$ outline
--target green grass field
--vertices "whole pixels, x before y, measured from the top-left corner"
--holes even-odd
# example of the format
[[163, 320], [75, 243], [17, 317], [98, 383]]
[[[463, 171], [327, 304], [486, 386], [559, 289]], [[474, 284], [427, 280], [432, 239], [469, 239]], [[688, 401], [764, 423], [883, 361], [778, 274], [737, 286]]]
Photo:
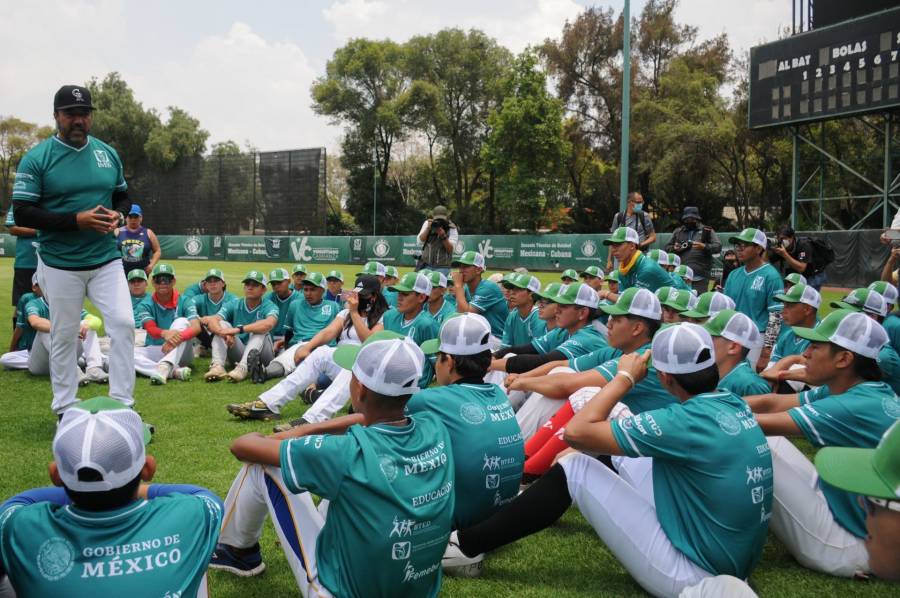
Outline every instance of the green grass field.
[[[227, 449], [233, 438], [248, 431], [269, 431], [272, 425], [237, 421], [223, 410], [226, 403], [250, 400], [266, 387], [248, 382], [237, 385], [224, 383], [206, 384], [197, 376], [189, 383], [173, 381], [163, 387], [151, 387], [146, 378], [137, 378], [136, 405], [145, 419], [157, 426], [157, 434], [148, 451], [158, 460], [157, 482], [193, 483], [208, 487], [224, 498], [239, 465]], [[441, 595], [458, 597], [553, 596], [626, 596], [644, 595], [598, 538], [576, 509], [572, 509], [553, 527], [488, 556], [483, 577], [473, 580], [445, 579]], [[51, 390], [48, 378], [35, 378], [24, 372], [0, 372], [0, 500], [29, 488], [48, 484], [47, 464], [51, 459], [50, 443], [55, 430], [55, 418], [50, 411]], [[882, 582], [855, 582], [813, 573], [801, 568], [772, 536], [750, 583], [761, 596], [817, 597], [822, 596], [886, 596], [896, 592]], [[215, 571], [209, 576], [212, 596], [266, 597], [297, 595], [297, 589], [271, 528], [268, 524], [261, 543], [268, 570], [258, 578], [240, 579]], [[0, 326], [0, 347], [8, 347], [12, 309], [9, 304], [13, 260], [0, 258], [0, 296], [6, 306], [0, 313], [7, 324]], [[198, 280], [209, 264], [204, 262], [176, 262], [179, 288]], [[252, 268], [270, 270], [275, 264], [253, 263], [228, 263], [221, 266], [236, 291], [241, 274]], [[92, 385], [78, 390], [81, 399], [104, 394], [106, 386]], [[284, 410], [288, 420], [299, 416], [306, 407], [297, 400]], [[203, 374], [209, 360], [196, 360], [195, 373]], [[359, 266], [334, 266], [350, 276]], [[557, 274], [538, 274], [545, 283], [555, 279]], [[826, 303], [840, 294], [833, 290], [825, 293]], [[332, 265], [320, 265], [319, 271], [331, 269]]]

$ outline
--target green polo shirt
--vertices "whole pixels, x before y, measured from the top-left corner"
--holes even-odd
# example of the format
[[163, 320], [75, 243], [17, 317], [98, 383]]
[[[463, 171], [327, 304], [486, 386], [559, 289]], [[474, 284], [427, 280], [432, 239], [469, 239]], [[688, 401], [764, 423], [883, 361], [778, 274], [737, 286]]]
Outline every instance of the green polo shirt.
[[667, 271], [666, 271], [655, 262], [646, 257], [647, 256], [642, 253], [627, 274], [623, 274], [620, 269], [619, 276], [619, 293], [622, 293], [626, 289], [634, 287], [647, 289], [653, 292], [664, 286], [672, 286], [672, 279]]
[[[30, 235], [28, 236], [16, 236], [16, 251], [14, 263], [14, 268], [19, 269], [36, 269], [37, 265], [37, 258], [36, 249], [34, 245], [37, 240], [37, 235]], [[8, 229], [15, 226], [13, 207], [10, 205], [5, 224]]]
[[768, 326], [769, 313], [783, 310], [783, 304], [775, 298], [775, 295], [783, 293], [783, 281], [777, 270], [768, 263], [764, 263], [749, 273], [743, 266], [732, 271], [728, 276], [724, 290], [724, 294], [730, 297], [735, 303], [735, 310], [743, 313], [752, 319], [760, 332], [764, 332]]
[[506, 347], [515, 346], [529, 343], [534, 339], [543, 336], [546, 332], [546, 323], [538, 317], [538, 308], [534, 307], [525, 318], [522, 318], [518, 309], [514, 309], [510, 310], [505, 323], [501, 346]]

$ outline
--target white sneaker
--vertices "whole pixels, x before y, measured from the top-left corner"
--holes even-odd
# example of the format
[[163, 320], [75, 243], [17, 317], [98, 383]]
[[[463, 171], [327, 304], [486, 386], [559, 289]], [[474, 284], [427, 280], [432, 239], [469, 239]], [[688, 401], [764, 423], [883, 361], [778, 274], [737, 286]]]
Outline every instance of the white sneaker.
[[168, 363], [162, 362], [157, 365], [157, 370], [150, 377], [150, 383], [153, 385], [165, 385], [169, 376], [171, 368]]
[[462, 577], [471, 578], [480, 576], [482, 572], [483, 566], [484, 554], [480, 554], [473, 557], [466, 556], [460, 549], [457, 531], [452, 531], [449, 542], [442, 560], [442, 568], [444, 573], [456, 577]]
[[91, 383], [90, 379], [80, 367], [78, 369], [78, 386], [85, 386]]
[[173, 377], [178, 380], [183, 381], [190, 381], [191, 377], [192, 371], [190, 367], [181, 367], [174, 370]]
[[86, 375], [90, 382], [102, 383], [107, 383], [109, 379], [108, 373], [104, 371], [101, 367], [97, 366], [93, 366], [86, 369]]

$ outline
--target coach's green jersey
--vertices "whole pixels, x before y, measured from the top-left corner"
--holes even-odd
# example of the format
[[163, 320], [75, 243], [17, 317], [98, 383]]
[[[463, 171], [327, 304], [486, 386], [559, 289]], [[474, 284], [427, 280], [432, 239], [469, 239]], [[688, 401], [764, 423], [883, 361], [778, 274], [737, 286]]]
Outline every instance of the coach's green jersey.
[[896, 312], [891, 313], [883, 320], [882, 324], [889, 337], [891, 346], [900, 354], [900, 315]]
[[[258, 305], [251, 309], [247, 304], [245, 298], [238, 298], [224, 304], [217, 315], [233, 327], [245, 326], [271, 317], [278, 318], [278, 309], [273, 303], [263, 298]], [[250, 333], [244, 332], [236, 336], [244, 343], [248, 341]]]
[[148, 294], [145, 292], [144, 294], [137, 296], [130, 294], [131, 306], [132, 304], [133, 317], [135, 324], [135, 328], [139, 328], [138, 318], [139, 316], [138, 311], [138, 307], [142, 302], [148, 298]]
[[[409, 337], [419, 346], [425, 341], [437, 338], [439, 333], [439, 327], [426, 309], [421, 310], [413, 320], [407, 321], [402, 313], [395, 309], [390, 309], [385, 312], [382, 320], [384, 329]], [[425, 388], [430, 384], [433, 374], [433, 364], [431, 359], [426, 359], [423, 368], [423, 375], [419, 382], [419, 388]]]
[[524, 462], [524, 445], [520, 428], [513, 410], [504, 392], [496, 384], [459, 383], [422, 390], [409, 399], [406, 408], [408, 414], [427, 412], [435, 413], [449, 431], [456, 468], [456, 506], [454, 516], [455, 529], [464, 529], [484, 520], [502, 505], [514, 499], [519, 492]]
[[[177, 291], [173, 291], [173, 297], [171, 303], [161, 305], [155, 293], [147, 297], [136, 307], [135, 316], [135, 323], [137, 327], [146, 327], [146, 323], [152, 321], [162, 330], [169, 330], [176, 319], [181, 317], [192, 318], [194, 310], [193, 303], [183, 297]], [[145, 345], [162, 345], [166, 341], [161, 337], [156, 339], [147, 334]]]
[[450, 534], [455, 499], [454, 458], [448, 429], [431, 413], [418, 413], [404, 426], [377, 424], [365, 427], [354, 424], [342, 435], [316, 435], [282, 441], [280, 451], [282, 477], [289, 491], [295, 493], [309, 491], [330, 501], [328, 516], [317, 539], [316, 550], [319, 582], [335, 596], [369, 598], [405, 596], [432, 597], [438, 594], [441, 581], [441, 561]]
[[625, 290], [634, 287], [647, 289], [653, 292], [664, 286], [672, 286], [672, 280], [667, 271], [666, 271], [655, 262], [646, 257], [646, 255], [640, 254], [634, 265], [629, 269], [628, 273], [624, 273], [619, 269], [619, 295]]
[[200, 282], [189, 285], [182, 293], [182, 295], [187, 298], [192, 298], [198, 295], [204, 294], [201, 288]]
[[486, 318], [490, 325], [492, 335], [498, 338], [502, 338], [504, 331], [504, 327], [508, 313], [508, 309], [505, 298], [501, 289], [497, 284], [488, 280], [481, 280], [477, 286], [474, 293], [471, 293], [468, 285], [464, 285], [464, 291], [466, 299], [470, 306], [476, 308], [480, 314]]
[[279, 308], [279, 322], [270, 332], [270, 336], [275, 337], [280, 337], [284, 336], [285, 330], [285, 324], [288, 320], [287, 314], [291, 304], [303, 296], [302, 292], [298, 292], [292, 289], [290, 293], [286, 298], [282, 299], [274, 291], [270, 291], [263, 296]]
[[714, 575], [728, 574], [743, 579], [749, 575], [760, 558], [766, 539], [773, 498], [773, 472], [771, 455], [766, 438], [747, 404], [733, 393], [718, 391], [696, 395], [685, 402], [611, 422], [614, 437], [624, 454], [631, 457], [652, 457], [653, 495], [657, 517], [666, 535], [674, 547], [703, 569]]
[[882, 381], [888, 384], [895, 393], [900, 393], [900, 356], [889, 343], [882, 347], [877, 358], [877, 363], [882, 373]]
[[[799, 393], [801, 406], [790, 409], [788, 413], [807, 439], [816, 447], [830, 446], [864, 448], [875, 448], [886, 430], [900, 415], [900, 401], [894, 391], [885, 382], [866, 382], [855, 385], [840, 395], [830, 395], [827, 385]], [[855, 495], [827, 484], [820, 479], [819, 485], [837, 522], [852, 534], [861, 538], [866, 538], [865, 514]]]
[[0, 560], [19, 596], [83, 598], [106, 596], [196, 596], [218, 537], [222, 516], [222, 504], [211, 494], [172, 494], [145, 500], [138, 500], [116, 510], [96, 512], [47, 502], [11, 506], [0, 513]]
[[671, 280], [671, 286], [677, 289], [682, 290], [687, 290], [689, 291], [693, 289], [686, 283], [682, 277], [672, 272], [669, 273]]
[[[16, 236], [16, 250], [14, 264], [14, 268], [19, 269], [35, 269], [37, 266], [37, 260], [36, 249], [34, 245], [37, 239], [37, 235], [30, 235], [28, 236]], [[8, 229], [15, 226], [13, 207], [9, 207], [5, 224]]]
[[[628, 391], [621, 400], [634, 414], [650, 410], [659, 409], [678, 402], [677, 398], [664, 389], [658, 378], [656, 370], [650, 361], [647, 375]], [[595, 368], [607, 382], [611, 381], [618, 371], [618, 358], [603, 363]], [[647, 344], [637, 349], [636, 353], [641, 355], [651, 349], [651, 345]]]
[[386, 302], [388, 306], [396, 308], [397, 302], [398, 293], [388, 288], [383, 288], [381, 292], [384, 297]]
[[449, 316], [451, 316], [457, 312], [456, 303], [448, 300], [448, 295], [445, 295], [443, 303], [437, 313], [431, 313], [430, 308], [429, 309], [429, 313], [435, 321], [439, 328]]
[[764, 263], [750, 273], [743, 266], [731, 271], [727, 278], [724, 293], [735, 302], [735, 310], [743, 313], [752, 319], [760, 332], [764, 332], [768, 324], [769, 313], [783, 310], [783, 304], [775, 298], [775, 295], [783, 293], [783, 281], [777, 270], [768, 263]]
[[291, 331], [292, 336], [287, 346], [292, 346], [300, 342], [306, 342], [310, 340], [320, 331], [329, 325], [341, 310], [335, 302], [323, 299], [316, 305], [310, 305], [302, 294], [293, 300], [288, 309], [283, 332]]
[[15, 322], [15, 326], [22, 329], [22, 333], [15, 347], [16, 350], [30, 350], [33, 343], [34, 335], [34, 331], [27, 322], [27, 318], [25, 318], [25, 308], [30, 301], [38, 297], [33, 293], [29, 292], [23, 294], [19, 299], [16, 305], [14, 316]]
[[[73, 148], [54, 135], [31, 149], [20, 161], [17, 171], [12, 196], [13, 201], [30, 202], [47, 211], [58, 213], [74, 213], [92, 209], [99, 205], [112, 210], [112, 192], [127, 190], [121, 161], [112, 147], [90, 136], [82, 148]], [[59, 268], [82, 268], [102, 265], [121, 257], [117, 249], [115, 236], [112, 232], [104, 234], [91, 230], [82, 230], [61, 232], [40, 230], [38, 234], [39, 254], [45, 264]]]
[[730, 372], [720, 379], [717, 388], [731, 392], [741, 397], [768, 393], [773, 392], [770, 384], [757, 374], [746, 360], [743, 360], [734, 367]]
[[546, 323], [538, 317], [538, 308], [534, 307], [525, 318], [522, 318], [518, 309], [514, 309], [510, 310], [505, 323], [501, 346], [506, 347], [515, 346], [529, 343], [533, 340], [546, 334]]
[[612, 360], [617, 360], [624, 352], [607, 345], [591, 352], [573, 359], [569, 359], [569, 366], [577, 372], [581, 372], [593, 369], [600, 365]]
[[208, 293], [201, 293], [188, 297], [183, 294], [182, 296], [193, 303], [193, 312], [188, 319], [195, 319], [217, 315], [223, 306], [229, 302], [239, 299], [232, 293], [226, 290], [218, 301], [214, 301]]

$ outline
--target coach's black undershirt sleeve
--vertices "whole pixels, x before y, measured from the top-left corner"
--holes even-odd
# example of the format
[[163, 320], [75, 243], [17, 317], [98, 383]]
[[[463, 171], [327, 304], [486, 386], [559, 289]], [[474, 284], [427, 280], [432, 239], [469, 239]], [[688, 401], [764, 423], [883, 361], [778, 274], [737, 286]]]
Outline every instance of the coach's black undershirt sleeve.
[[502, 358], [511, 353], [516, 355], [531, 354], [537, 354], [538, 352], [531, 343], [502, 348], [493, 354], [497, 358]]
[[42, 208], [30, 202], [13, 201], [14, 218], [17, 225], [46, 231], [65, 232], [78, 231], [77, 212], [52, 212]]
[[126, 216], [130, 210], [131, 205], [127, 190], [123, 191], [117, 191], [113, 192], [112, 197], [113, 210], [117, 211]]
[[548, 353], [542, 354], [536, 354], [516, 355], [507, 359], [506, 364], [506, 369], [507, 373], [524, 373], [541, 366], [552, 361], [568, 360], [568, 357], [559, 351], [555, 350]]

